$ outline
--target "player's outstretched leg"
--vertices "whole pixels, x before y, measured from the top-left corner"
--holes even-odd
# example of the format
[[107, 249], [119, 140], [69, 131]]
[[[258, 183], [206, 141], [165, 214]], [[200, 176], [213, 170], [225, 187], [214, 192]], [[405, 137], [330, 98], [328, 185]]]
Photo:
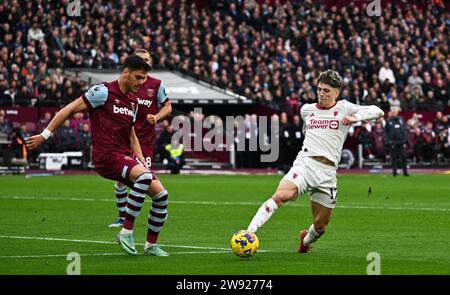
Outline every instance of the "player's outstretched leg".
[[139, 214], [145, 199], [145, 193], [147, 192], [152, 180], [152, 176], [150, 172], [144, 172], [137, 177], [135, 182], [129, 194], [128, 201], [126, 209], [126, 214], [124, 223], [122, 229], [119, 234], [119, 240], [123, 250], [128, 254], [132, 255], [136, 255], [137, 253], [134, 243], [133, 232], [133, 228], [135, 219]]
[[167, 217], [168, 194], [167, 190], [164, 189], [152, 197], [152, 206], [149, 212], [148, 219], [148, 229], [146, 243], [144, 248], [144, 252], [146, 255], [161, 256], [169, 256], [169, 253], [160, 248], [157, 244], [157, 239]]
[[126, 186], [119, 182], [115, 182], [115, 188], [116, 202], [119, 214], [118, 219], [109, 225], [107, 226], [110, 228], [115, 228], [122, 227], [125, 218], [127, 201], [127, 190]]
[[[310, 251], [312, 247], [310, 245], [318, 240], [325, 232], [327, 226], [331, 217], [332, 209], [334, 205], [327, 207], [318, 203], [314, 201], [311, 201], [311, 205], [314, 223], [310, 226], [308, 230], [302, 230], [300, 233], [300, 244], [298, 250], [299, 253], [306, 253]], [[317, 199], [328, 200], [329, 196], [325, 194], [317, 193], [312, 197]]]
[[297, 186], [293, 183], [289, 181], [282, 179], [276, 191], [271, 198], [262, 204], [256, 213], [249, 225], [247, 229], [252, 232], [256, 233], [256, 231], [266, 223], [277, 209], [284, 203], [296, 197], [297, 195]]
[[253, 218], [248, 227], [248, 230], [254, 233], [264, 224], [266, 223], [273, 214], [278, 207], [278, 206], [275, 201], [271, 198], [270, 198], [260, 206], [260, 207]]

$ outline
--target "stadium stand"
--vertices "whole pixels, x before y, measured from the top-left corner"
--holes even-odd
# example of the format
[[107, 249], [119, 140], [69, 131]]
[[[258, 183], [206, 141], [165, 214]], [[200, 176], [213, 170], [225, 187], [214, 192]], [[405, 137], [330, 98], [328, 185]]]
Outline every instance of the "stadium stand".
[[[208, 104], [217, 103], [221, 104], [228, 103], [252, 103], [243, 96], [238, 95], [230, 91], [226, 91], [202, 81], [194, 81], [191, 77], [175, 72], [159, 70], [155, 71], [152, 71], [151, 75], [156, 78], [164, 82], [167, 94], [168, 94], [172, 103], [176, 104], [180, 103], [187, 104]], [[118, 75], [116, 71], [110, 73], [104, 70], [97, 72], [78, 70], [73, 74], [79, 76], [83, 80], [92, 84], [100, 83], [104, 81], [110, 81], [117, 79]]]
[[[346, 85], [342, 91], [342, 99], [361, 104], [377, 104], [387, 112], [393, 106], [402, 108], [401, 115], [408, 121], [409, 137], [408, 155], [411, 163], [425, 162], [433, 165], [449, 163], [449, 87], [450, 83], [449, 20], [449, 4], [442, 1], [383, 1], [383, 16], [369, 18], [363, 5], [364, 1], [350, 1], [344, 6], [341, 1], [326, 0], [322, 1], [171, 1], [99, 1], [89, 0], [81, 1], [80, 16], [67, 14], [68, 1], [44, 1], [4, 0], [0, 5], [0, 141], [9, 145], [12, 129], [25, 127], [21, 131], [25, 134], [41, 131], [47, 110], [53, 112], [87, 90], [90, 81], [70, 72], [94, 72], [117, 69], [123, 60], [137, 48], [146, 48], [152, 53], [155, 69], [180, 73], [195, 82], [207, 84], [248, 99], [254, 108], [242, 108], [240, 115], [258, 114], [259, 106], [266, 106], [275, 114], [286, 113], [290, 124], [301, 105], [315, 101], [316, 94], [314, 81], [320, 71], [329, 68], [336, 70], [343, 75]], [[386, 157], [376, 136], [374, 124], [369, 123], [357, 127], [345, 145], [357, 156], [360, 128], [368, 131], [359, 163], [385, 163]], [[68, 123], [76, 135], [81, 125]], [[53, 146], [49, 144], [45, 149], [50, 152]], [[221, 112], [214, 109], [216, 115], [223, 116]]]

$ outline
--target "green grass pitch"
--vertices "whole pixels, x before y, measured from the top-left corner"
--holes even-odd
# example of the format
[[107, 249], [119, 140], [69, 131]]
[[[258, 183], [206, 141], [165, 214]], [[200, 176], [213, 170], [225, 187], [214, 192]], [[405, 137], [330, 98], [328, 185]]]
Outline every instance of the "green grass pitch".
[[[258, 233], [261, 251], [249, 259], [242, 259], [233, 255], [229, 249], [229, 241], [235, 231], [245, 228], [262, 202], [271, 196], [281, 177], [276, 175], [255, 175], [237, 176], [159, 175], [169, 192], [169, 216], [158, 242], [171, 253], [171, 257], [148, 257], [142, 255], [146, 232], [146, 221], [150, 203], [148, 197], [135, 226], [135, 238], [139, 255], [135, 257], [127, 256], [114, 241], [117, 230], [106, 228], [116, 217], [115, 198], [113, 194], [113, 182], [93, 175], [40, 177], [0, 176], [0, 274], [65, 274], [68, 265], [67, 254], [73, 252], [81, 253], [81, 274], [347, 274], [365, 274], [369, 263], [367, 256], [370, 252], [380, 253], [382, 274], [450, 274], [450, 175], [438, 174], [415, 174], [409, 178], [378, 174], [339, 174], [338, 206], [334, 211], [326, 234], [315, 244], [312, 253], [296, 254], [299, 230], [311, 225], [309, 198], [305, 195], [278, 210]], [[370, 186], [372, 193], [367, 194]]]

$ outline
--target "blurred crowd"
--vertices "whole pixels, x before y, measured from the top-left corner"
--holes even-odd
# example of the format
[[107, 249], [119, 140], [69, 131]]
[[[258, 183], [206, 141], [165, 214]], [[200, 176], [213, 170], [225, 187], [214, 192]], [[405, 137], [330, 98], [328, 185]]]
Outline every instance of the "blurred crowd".
[[[206, 116], [202, 113], [191, 112], [185, 116], [177, 117], [177, 121], [182, 123], [184, 129], [184, 124], [188, 122], [190, 127], [188, 136], [181, 139], [185, 147], [195, 148], [195, 137], [199, 135], [194, 132], [196, 123], [202, 126], [203, 146], [210, 144], [217, 150], [223, 151], [229, 156], [230, 147], [226, 144], [230, 142], [234, 145], [234, 157], [233, 161], [236, 168], [273, 168], [283, 171], [287, 171], [295, 159], [303, 144], [302, 124], [299, 113], [295, 115], [290, 119], [285, 111], [279, 115], [275, 114], [262, 120], [256, 113], [251, 114], [247, 113], [241, 116], [230, 116], [233, 120], [231, 125], [225, 120], [218, 116], [212, 115]], [[158, 128], [161, 132], [155, 145], [155, 161], [165, 158], [164, 146], [169, 143], [175, 131], [174, 126], [165, 119]], [[261, 155], [267, 155], [271, 153], [275, 143], [278, 143], [278, 160], [271, 162], [261, 162]], [[272, 130], [272, 126], [277, 126], [277, 130]], [[190, 141], [190, 143], [184, 142], [184, 140]], [[211, 126], [207, 128], [204, 126]]]
[[[450, 127], [449, 118], [439, 111], [437, 111], [434, 120], [423, 121], [422, 116], [414, 112], [412, 117], [404, 121], [406, 132], [404, 143], [406, 150], [406, 156], [410, 161], [422, 163], [424, 162], [431, 163], [450, 162]], [[358, 126], [354, 127], [349, 134], [355, 139], [357, 143], [362, 145], [363, 149], [363, 157], [368, 160], [386, 161], [386, 159], [390, 157], [389, 152], [389, 139], [387, 136], [385, 128], [386, 124], [386, 120], [383, 117], [375, 122], [364, 122]], [[386, 119], [388, 120], [395, 116], [391, 113], [398, 111], [394, 108], [388, 115]]]
[[84, 0], [80, 9], [81, 17], [69, 17], [66, 10], [69, 1], [44, 1], [4, 0], [0, 4], [0, 99], [3, 104], [26, 105], [61, 105], [79, 95], [87, 86], [79, 79], [64, 75], [66, 69], [76, 67], [115, 68], [135, 49], [142, 47], [152, 52], [156, 68], [175, 70], [230, 90], [291, 114], [301, 104], [314, 101], [316, 97], [314, 81], [320, 71], [331, 67], [342, 74], [346, 83], [342, 96], [351, 101], [363, 104], [376, 104], [387, 110], [391, 106], [399, 106], [402, 110], [441, 109], [449, 104], [450, 64], [448, 23], [449, 17], [443, 1], [415, 1], [413, 5], [405, 1], [388, 3], [380, 17], [370, 17], [352, 1], [340, 8], [332, 7], [326, 9], [322, 1], [258, 1], [212, 1], [200, 8], [192, 1], [139, 1], [135, 0], [105, 1]]
[[[34, 150], [30, 153], [26, 148], [25, 142], [30, 136], [43, 131], [48, 125], [54, 114], [45, 111], [44, 117], [37, 122], [28, 122], [20, 124], [16, 122], [12, 123], [8, 121], [4, 110], [0, 110], [0, 149], [4, 158], [7, 153], [8, 158], [14, 157], [23, 159], [28, 161], [35, 162], [40, 153], [57, 153], [69, 151], [82, 151], [87, 157], [87, 164], [90, 160], [92, 139], [89, 119], [85, 117], [84, 113], [75, 113], [72, 118], [66, 120], [61, 127], [57, 129], [53, 135], [47, 140], [36, 150]], [[10, 159], [3, 159], [3, 162], [9, 162]]]
[[[449, 106], [450, 64], [449, 39], [449, 13], [442, 1], [387, 2], [380, 17], [370, 17], [352, 1], [342, 7], [326, 7], [322, 1], [293, 1], [235, 0], [202, 2], [182, 0], [154, 1], [125, 0], [115, 1], [81, 0], [80, 16], [69, 16], [67, 12], [69, 1], [43, 1], [6, 0], [0, 2], [0, 106], [62, 106], [85, 92], [89, 86], [78, 77], [67, 74], [70, 68], [117, 69], [123, 60], [137, 48], [146, 48], [153, 54], [154, 68], [174, 70], [248, 97], [258, 103], [267, 105], [277, 111], [282, 131], [280, 141], [286, 151], [277, 165], [281, 167], [292, 160], [295, 150], [298, 115], [298, 109], [302, 104], [316, 101], [315, 79], [321, 71], [330, 68], [336, 70], [343, 76], [345, 84], [341, 98], [360, 104], [375, 104], [387, 111], [393, 108], [412, 111], [437, 110], [435, 122], [422, 122], [416, 115], [408, 121], [408, 156], [420, 160], [432, 160], [437, 150], [448, 158], [448, 118], [441, 113]], [[82, 149], [90, 128], [85, 117], [67, 121], [54, 137], [56, 145], [47, 144], [43, 149], [63, 150]], [[366, 157], [384, 157], [386, 153], [376, 135], [385, 122], [356, 126], [354, 135], [365, 147]], [[14, 128], [0, 112], [0, 132], [10, 138], [19, 132], [25, 137], [28, 133], [42, 130], [52, 114], [47, 114], [36, 125], [23, 124]], [[237, 154], [237, 167], [255, 166], [256, 154]], [[246, 122], [253, 120], [255, 115], [247, 114]]]
[[[256, 142], [263, 142], [267, 147], [272, 142], [270, 124], [266, 126], [259, 126], [259, 117], [255, 114], [243, 114], [243, 121], [236, 120], [233, 132], [236, 153], [234, 161], [237, 168], [276, 168], [282, 172], [290, 167], [303, 143], [302, 122], [298, 113], [291, 117], [284, 111], [280, 115], [274, 114], [270, 119], [278, 124], [279, 132], [275, 134], [279, 143], [279, 157], [277, 161], [272, 163], [261, 163], [260, 158], [261, 154], [269, 154], [260, 150], [253, 151], [248, 148], [252, 137], [257, 137]], [[42, 131], [48, 124], [54, 114], [46, 112], [41, 120], [36, 124], [29, 122], [21, 124], [8, 122], [4, 111], [0, 109], [0, 143], [8, 143], [15, 148], [15, 156], [34, 162], [41, 152], [55, 153], [69, 151], [82, 151], [86, 155], [90, 155], [92, 141], [89, 122], [86, 115], [82, 113], [78, 113], [64, 122], [62, 126], [37, 150], [30, 154], [25, 152], [25, 141], [31, 135]], [[405, 142], [408, 161], [416, 163], [450, 163], [450, 128], [449, 117], [437, 110], [434, 119], [424, 120], [421, 114], [415, 113], [409, 119], [405, 120], [406, 132]], [[362, 144], [363, 158], [369, 160], [385, 162], [389, 161], [389, 140], [386, 136], [385, 127], [387, 122], [392, 116], [390, 111], [386, 117], [373, 122], [362, 122], [352, 127], [349, 134], [355, 144]], [[169, 120], [163, 120], [156, 124], [156, 132], [157, 138], [154, 148], [155, 152], [153, 162], [160, 162], [169, 156], [166, 150], [167, 144], [171, 144], [171, 140], [175, 131]], [[223, 119], [217, 116], [208, 116], [206, 120], [204, 114], [198, 114], [191, 112], [184, 117], [194, 127], [194, 120], [201, 122], [208, 120], [209, 128], [204, 128], [203, 135], [217, 127], [225, 128]], [[237, 148], [243, 139], [246, 148], [243, 152]], [[350, 146], [351, 150], [357, 158], [357, 146]], [[223, 143], [226, 143], [225, 134], [216, 136], [223, 136]], [[190, 138], [192, 148], [194, 138]], [[194, 136], [194, 132], [190, 132], [190, 137]]]

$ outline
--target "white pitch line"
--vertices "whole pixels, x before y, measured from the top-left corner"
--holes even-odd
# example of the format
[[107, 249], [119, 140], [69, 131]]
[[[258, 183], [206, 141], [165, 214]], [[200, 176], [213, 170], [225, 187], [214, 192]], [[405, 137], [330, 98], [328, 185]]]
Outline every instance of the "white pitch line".
[[[46, 258], [63, 257], [67, 257], [68, 254], [45, 254], [41, 255], [22, 255], [4, 256], [0, 256], [0, 260], [2, 258]], [[124, 253], [94, 253], [90, 254], [80, 254], [80, 256], [117, 256], [126, 254]]]
[[[381, 210], [396, 210], [425, 211], [436, 211], [449, 212], [450, 208], [439, 208], [419, 207], [415, 208], [411, 207], [387, 207], [377, 206], [343, 205], [337, 205], [337, 208], [350, 209], [358, 209]], [[10, 199], [21, 200], [40, 200], [63, 201], [75, 201], [98, 202], [114, 202], [114, 199], [100, 199], [84, 198], [62, 197], [37, 197], [15, 196], [0, 196], [0, 199], [4, 199], [6, 200]], [[255, 202], [222, 202], [200, 201], [180, 201], [172, 200], [168, 203], [175, 204], [185, 204], [208, 205], [215, 205], [219, 206], [221, 205], [230, 206], [243, 205], [254, 206], [258, 206], [262, 204]], [[309, 204], [290, 203], [286, 206], [295, 207], [309, 207]]]
[[[16, 236], [0, 235], [0, 238], [11, 239], [34, 240], [57, 241], [69, 242], [84, 243], [108, 244], [117, 244], [117, 242], [107, 241], [92, 240], [70, 239], [61, 238], [45, 237], [38, 237], [20, 236]], [[165, 247], [177, 248], [196, 249], [200, 250], [219, 251], [230, 251], [230, 248], [221, 248], [213, 247], [199, 246], [179, 245], [159, 244], [160, 246]], [[135, 243], [135, 245], [144, 245], [144, 243]]]
[[[106, 241], [90, 240], [70, 239], [58, 238], [42, 237], [38, 237], [18, 236], [14, 236], [0, 235], [0, 238], [14, 239], [31, 240], [38, 240], [57, 241], [71, 242], [84, 243], [88, 243], [107, 244], [118, 244], [115, 242]], [[139, 245], [138, 243], [135, 244]], [[139, 244], [142, 245], [144, 244]]]
[[[23, 239], [36, 240], [59, 241], [69, 242], [86, 243], [109, 244], [117, 244], [117, 242], [107, 241], [91, 240], [69, 239], [61, 238], [43, 237], [39, 237], [17, 236], [12, 236], [0, 235], [0, 238], [19, 239]], [[230, 249], [226, 248], [206, 247], [200, 246], [178, 245], [174, 245], [160, 244], [160, 246], [178, 248], [198, 249], [207, 250], [216, 250], [227, 251]], [[144, 245], [144, 243], [135, 243], [135, 245]]]
[[[6, 259], [10, 258], [14, 259], [29, 258], [50, 258], [67, 257], [68, 254], [45, 254], [41, 255], [20, 255], [4, 256], [0, 256], [0, 259]], [[176, 255], [197, 254], [213, 254], [230, 253], [230, 251], [186, 251], [182, 252], [171, 252], [170, 255]], [[80, 256], [84, 257], [107, 256], [127, 256], [126, 253], [121, 252], [123, 253], [97, 253], [81, 254], [80, 252]], [[147, 255], [141, 254], [136, 255], [139, 256], [145, 256]]]

